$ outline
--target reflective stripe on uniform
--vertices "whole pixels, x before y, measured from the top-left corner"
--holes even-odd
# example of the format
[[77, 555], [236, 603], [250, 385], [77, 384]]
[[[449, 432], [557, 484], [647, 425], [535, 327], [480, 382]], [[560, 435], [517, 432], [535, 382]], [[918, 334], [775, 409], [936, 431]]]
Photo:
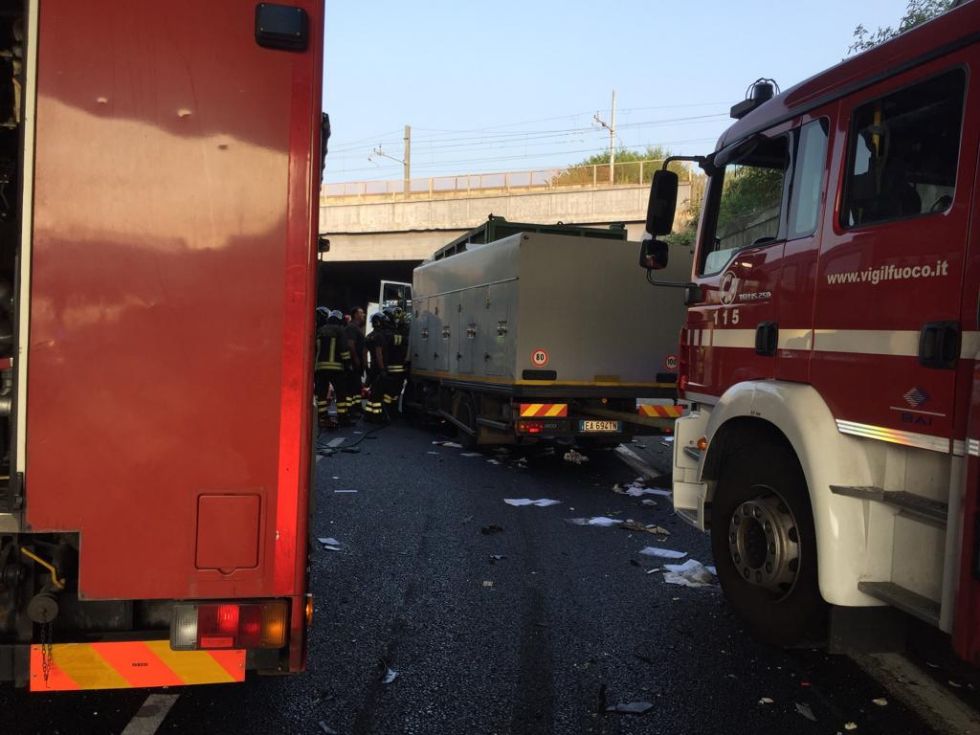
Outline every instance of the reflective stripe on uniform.
[[389, 373], [405, 373], [405, 365], [391, 365], [387, 367]]

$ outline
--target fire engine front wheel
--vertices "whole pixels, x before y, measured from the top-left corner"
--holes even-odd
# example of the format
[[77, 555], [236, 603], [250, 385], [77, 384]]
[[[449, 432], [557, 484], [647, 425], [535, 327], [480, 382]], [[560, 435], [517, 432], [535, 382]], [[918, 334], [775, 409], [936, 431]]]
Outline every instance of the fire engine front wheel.
[[818, 586], [815, 535], [805, 479], [797, 459], [789, 449], [781, 445], [772, 445], [764, 452], [743, 449], [732, 453], [723, 463], [711, 509], [711, 542], [719, 578], [726, 597], [756, 637], [777, 646], [822, 640], [827, 607], [820, 595]]

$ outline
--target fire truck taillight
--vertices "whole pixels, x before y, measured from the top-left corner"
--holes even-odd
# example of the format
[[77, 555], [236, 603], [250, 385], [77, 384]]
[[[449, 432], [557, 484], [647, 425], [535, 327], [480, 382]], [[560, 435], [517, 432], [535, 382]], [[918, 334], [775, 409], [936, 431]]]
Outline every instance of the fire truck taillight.
[[280, 648], [286, 645], [287, 606], [284, 601], [242, 604], [225, 602], [219, 603], [181, 604], [175, 606], [171, 626], [171, 649], [178, 650], [249, 648]]
[[679, 397], [683, 398], [687, 387], [688, 382], [688, 378], [686, 373], [682, 373], [678, 378], [677, 387]]
[[522, 421], [518, 423], [518, 433], [534, 434], [538, 434], [542, 433], [545, 427], [545, 423], [540, 421]]

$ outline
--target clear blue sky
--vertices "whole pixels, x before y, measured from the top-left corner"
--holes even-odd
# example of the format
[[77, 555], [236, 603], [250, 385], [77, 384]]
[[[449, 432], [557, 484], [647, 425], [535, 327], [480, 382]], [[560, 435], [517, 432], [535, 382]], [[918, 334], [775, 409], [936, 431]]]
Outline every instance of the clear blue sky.
[[662, 144], [677, 154], [709, 151], [728, 122], [728, 108], [743, 97], [748, 84], [760, 76], [773, 77], [784, 89], [843, 59], [855, 26], [897, 25], [907, 0], [707, 0], [684, 2], [653, 0], [497, 0], [427, 0], [423, 2], [351, 0], [326, 4], [324, 108], [330, 113], [333, 130], [326, 172], [327, 182], [401, 178], [402, 165], [371, 153], [380, 143], [385, 153], [401, 160], [404, 124], [413, 127], [412, 177], [543, 168], [571, 164], [608, 147], [608, 132], [591, 122], [596, 111], [608, 122], [611, 90], [617, 91], [617, 129], [620, 145], [631, 148]]

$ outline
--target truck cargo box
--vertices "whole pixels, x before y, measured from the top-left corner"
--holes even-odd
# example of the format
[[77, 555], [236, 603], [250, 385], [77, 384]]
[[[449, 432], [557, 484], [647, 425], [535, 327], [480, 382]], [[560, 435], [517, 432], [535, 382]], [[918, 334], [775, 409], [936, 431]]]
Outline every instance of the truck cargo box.
[[[582, 227], [572, 235], [523, 231], [486, 244], [469, 244], [464, 251], [422, 264], [414, 271], [411, 345], [413, 382], [437, 382], [440, 386], [473, 394], [477, 416], [487, 416], [478, 397], [493, 394], [519, 399], [622, 399], [619, 405], [634, 412], [636, 398], [670, 398], [675, 395], [677, 334], [684, 314], [683, 292], [675, 289], [653, 289], [644, 282], [637, 265], [639, 245], [618, 238], [582, 236]], [[690, 272], [690, 252], [678, 247], [662, 280], [686, 281]], [[491, 409], [499, 429], [519, 418], [519, 403], [512, 404], [511, 411]], [[455, 408], [443, 406], [444, 412], [455, 415]]]

